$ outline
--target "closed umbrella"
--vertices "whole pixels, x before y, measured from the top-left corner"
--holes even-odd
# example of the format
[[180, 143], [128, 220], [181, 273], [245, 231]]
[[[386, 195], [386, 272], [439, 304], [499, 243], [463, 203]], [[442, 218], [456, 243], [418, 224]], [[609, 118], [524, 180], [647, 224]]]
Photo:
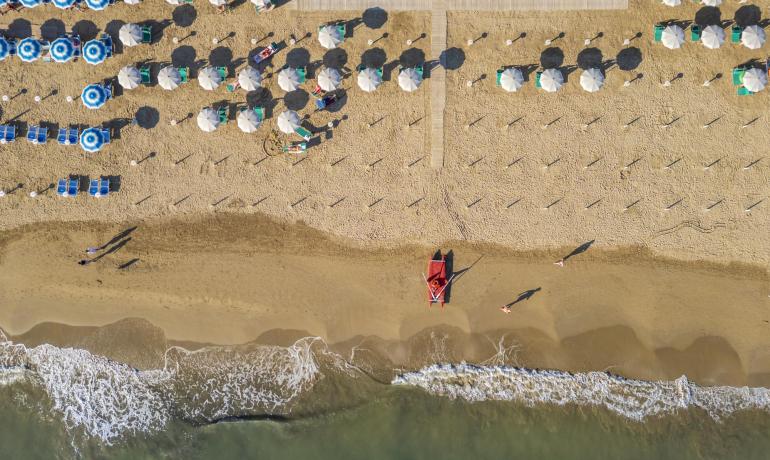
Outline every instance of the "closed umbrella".
[[251, 133], [255, 132], [258, 128], [260, 126], [261, 122], [254, 110], [250, 109], [245, 109], [247, 110], [240, 111], [237, 117], [237, 125], [243, 132], [247, 133]]
[[66, 9], [64, 10], [71, 8], [75, 5], [76, 1], [77, 0], [54, 0], [51, 2], [55, 5], [54, 6], [60, 9]]
[[324, 48], [329, 49], [333, 49], [342, 43], [344, 38], [342, 32], [337, 26], [333, 25], [325, 25], [319, 29], [319, 33], [318, 38], [320, 43]]
[[709, 49], [716, 49], [720, 47], [724, 42], [725, 38], [725, 34], [724, 30], [720, 27], [716, 25], [709, 25], [704, 28], [701, 35], [701, 41], [704, 46]]
[[671, 7], [675, 7], [680, 5], [681, 4], [681, 0], [663, 0], [663, 4], [664, 4]]
[[751, 25], [744, 29], [741, 35], [741, 43], [746, 47], [750, 49], [757, 49], [761, 48], [764, 43], [766, 39], [766, 35], [764, 30], [757, 25]]
[[295, 68], [288, 67], [283, 69], [279, 72], [278, 79], [278, 84], [284, 91], [289, 92], [293, 91], [299, 88], [300, 82], [300, 76]]
[[600, 90], [604, 83], [604, 76], [601, 71], [597, 68], [591, 68], [586, 70], [581, 74], [580, 81], [582, 88], [586, 91], [591, 93], [596, 92]]
[[378, 86], [382, 83], [382, 79], [377, 70], [370, 68], [364, 68], [358, 75], [357, 81], [360, 88], [367, 92], [372, 92], [376, 90]]
[[238, 77], [238, 81], [239, 85], [247, 91], [255, 91], [260, 88], [263, 80], [261, 73], [249, 65], [239, 72]]
[[34, 8], [38, 6], [42, 3], [42, 0], [20, 0], [21, 5], [25, 7], [26, 8]]
[[173, 90], [177, 88], [181, 83], [181, 76], [177, 68], [170, 66], [168, 66], [161, 69], [158, 74], [158, 83], [163, 89], [168, 90]]
[[71, 40], [66, 37], [62, 37], [53, 41], [50, 46], [50, 54], [51, 58], [54, 62], [61, 63], [68, 62], [74, 57], [75, 51], [75, 47]]
[[129, 90], [137, 88], [141, 82], [141, 76], [140, 72], [136, 67], [132, 66], [125, 66], [119, 71], [118, 76], [118, 81], [121, 86], [125, 89]]
[[142, 29], [138, 25], [131, 23], [127, 23], [122, 26], [119, 30], [119, 38], [123, 45], [130, 47], [135, 46], [141, 43], [142, 37]]
[[17, 54], [20, 59], [24, 62], [32, 62], [40, 58], [42, 52], [42, 48], [41, 44], [36, 38], [29, 37], [22, 40], [18, 43], [17, 50]]
[[562, 87], [564, 82], [563, 75], [558, 69], [549, 68], [544, 71], [541, 75], [540, 80], [541, 87], [547, 92], [556, 92]]
[[217, 112], [211, 108], [203, 108], [200, 112], [197, 117], [197, 123], [200, 129], [205, 132], [212, 132], [216, 130], [219, 125], [219, 117]]
[[0, 60], [3, 60], [10, 55], [11, 48], [11, 44], [6, 38], [1, 35], [0, 36]]
[[109, 4], [110, 4], [110, 0], [86, 0], [86, 4], [89, 8], [93, 10], [97, 10], [97, 11], [106, 9]]
[[333, 68], [326, 67], [319, 72], [317, 79], [318, 86], [324, 91], [333, 91], [337, 89], [341, 83], [342, 79], [340, 72]]
[[283, 112], [279, 115], [277, 123], [279, 128], [283, 133], [290, 134], [294, 133], [295, 129], [300, 126], [300, 118], [297, 112], [288, 110]]
[[409, 92], [415, 91], [420, 85], [422, 81], [422, 76], [413, 68], [404, 68], [399, 74], [398, 79], [399, 85], [404, 91]]
[[101, 40], [94, 39], [85, 43], [82, 52], [84, 58], [87, 63], [94, 65], [98, 65], [105, 61], [107, 54], [107, 47]]
[[499, 78], [499, 83], [502, 89], [509, 92], [516, 92], [522, 87], [524, 82], [524, 78], [522, 73], [519, 69], [513, 68], [504, 69]]
[[682, 28], [676, 25], [668, 25], [663, 31], [661, 37], [661, 41], [663, 45], [667, 48], [672, 49], [679, 49], [684, 42], [684, 32]]
[[81, 94], [81, 99], [85, 107], [92, 109], [98, 109], [105, 105], [106, 102], [109, 97], [109, 92], [104, 86], [96, 84], [91, 84], [84, 88]]
[[202, 88], [206, 90], [211, 91], [217, 88], [221, 84], [223, 80], [217, 69], [209, 66], [202, 69], [198, 76], [198, 80], [199, 84]]
[[763, 71], [757, 68], [749, 68], [744, 74], [742, 81], [743, 86], [747, 89], [752, 92], [758, 92], [764, 89], [768, 82], [766, 72]]
[[80, 136], [80, 146], [87, 152], [91, 152], [91, 153], [99, 151], [105, 143], [105, 139], [100, 128], [91, 127], [83, 130]]

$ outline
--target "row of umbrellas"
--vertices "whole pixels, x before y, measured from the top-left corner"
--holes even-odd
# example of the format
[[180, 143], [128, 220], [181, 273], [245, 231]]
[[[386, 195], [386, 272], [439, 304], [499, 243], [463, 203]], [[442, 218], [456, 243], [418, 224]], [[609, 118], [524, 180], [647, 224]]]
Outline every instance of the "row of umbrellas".
[[[761, 48], [766, 40], [766, 33], [759, 25], [752, 25], [744, 28], [741, 33], [741, 43], [747, 48], [752, 50]], [[703, 28], [700, 39], [704, 47], [711, 49], [717, 49], [725, 42], [725, 32], [719, 25], [710, 25]], [[661, 42], [666, 48], [673, 49], [679, 49], [685, 41], [685, 37], [684, 30], [678, 25], [673, 24], [665, 27], [661, 35]]]
[[[34, 62], [41, 58], [45, 49], [49, 50], [52, 61], [61, 63], [70, 61], [81, 53], [79, 42], [70, 37], [61, 37], [50, 43], [33, 37], [23, 39], [16, 44], [0, 35], [0, 61], [12, 54], [14, 46], [16, 54], [23, 62]], [[82, 46], [82, 56], [87, 63], [97, 65], [105, 61], [109, 53], [108, 46], [101, 40], [95, 39], [87, 42]]]
[[[517, 92], [524, 86], [524, 77], [522, 71], [516, 68], [506, 68], [500, 74], [498, 78], [498, 85], [504, 90], [510, 92]], [[581, 86], [585, 91], [593, 93], [598, 91], [604, 86], [605, 77], [601, 70], [597, 68], [590, 68], [583, 71], [580, 78], [580, 82]], [[545, 69], [540, 76], [540, 87], [547, 92], [556, 92], [564, 85], [564, 78], [562, 72], [557, 69]]]
[[[98, 11], [106, 9], [110, 4], [114, 3], [114, 0], [84, 0], [85, 5], [90, 9]], [[68, 9], [72, 8], [77, 4], [83, 3], [83, 0], [51, 0], [50, 2], [56, 7], [62, 9]], [[17, 4], [20, 4], [26, 8], [34, 8], [48, 2], [41, 0], [18, 0]], [[139, 4], [141, 0], [122, 0], [127, 4]], [[0, 0], [0, 6], [3, 6], [12, 3], [8, 0]]]
[[[214, 132], [222, 123], [219, 112], [211, 108], [207, 107], [202, 109], [199, 113], [196, 120], [200, 129], [205, 132]], [[237, 116], [237, 125], [244, 133], [254, 133], [262, 123], [261, 119], [254, 110], [248, 109], [244, 109], [239, 112]], [[295, 111], [294, 113], [297, 119], [296, 126], [299, 126], [299, 118]], [[282, 117], [279, 117], [279, 125], [280, 125]]]

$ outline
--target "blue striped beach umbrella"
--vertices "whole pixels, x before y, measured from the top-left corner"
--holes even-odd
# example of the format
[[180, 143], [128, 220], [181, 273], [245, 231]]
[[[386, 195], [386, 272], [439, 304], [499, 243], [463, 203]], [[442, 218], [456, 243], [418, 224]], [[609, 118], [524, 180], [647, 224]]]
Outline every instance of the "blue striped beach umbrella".
[[32, 37], [28, 37], [20, 41], [17, 47], [17, 56], [24, 62], [32, 62], [40, 58], [42, 51], [42, 47], [40, 41]]
[[42, 0], [20, 0], [21, 5], [27, 8], [34, 8], [42, 4]]
[[109, 4], [109, 0], [86, 0], [86, 3], [89, 8], [93, 10], [102, 10], [106, 9]]
[[102, 85], [96, 84], [91, 84], [84, 88], [81, 94], [82, 103], [89, 109], [98, 109], [106, 103], [109, 95], [106, 89]]
[[60, 63], [66, 62], [72, 59], [75, 53], [75, 46], [69, 38], [65, 37], [61, 37], [53, 41], [50, 47], [50, 54], [53, 61]]
[[52, 3], [53, 3], [55, 7], [62, 9], [68, 9], [73, 7], [77, 1], [78, 0], [53, 0]]
[[83, 149], [87, 152], [91, 152], [91, 153], [99, 151], [103, 146], [105, 142], [101, 129], [92, 127], [86, 129], [82, 131], [80, 138], [80, 144]]
[[85, 43], [82, 50], [82, 54], [86, 62], [93, 65], [97, 65], [101, 63], [106, 59], [107, 53], [107, 47], [101, 40], [94, 39]]
[[0, 36], [0, 60], [4, 60], [10, 53], [11, 47], [11, 45], [7, 39], [1, 35]]

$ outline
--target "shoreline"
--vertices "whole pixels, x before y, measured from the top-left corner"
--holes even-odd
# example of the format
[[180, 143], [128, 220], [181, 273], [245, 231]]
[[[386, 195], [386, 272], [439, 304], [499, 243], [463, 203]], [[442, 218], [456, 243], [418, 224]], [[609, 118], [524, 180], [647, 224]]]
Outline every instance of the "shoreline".
[[[502, 364], [573, 371], [608, 370], [623, 376], [651, 380], [675, 378], [683, 374], [701, 384], [770, 385], [770, 342], [766, 312], [768, 273], [760, 267], [743, 264], [694, 263], [656, 258], [640, 247], [606, 251], [595, 247], [569, 260], [563, 269], [552, 264], [564, 252], [517, 252], [510, 249], [466, 243], [443, 246], [454, 251], [455, 272], [469, 268], [456, 282], [447, 308], [427, 308], [420, 274], [434, 248], [415, 246], [367, 250], [301, 225], [288, 225], [258, 216], [221, 215], [187, 220], [153, 219], [141, 224], [122, 239], [131, 238], [119, 250], [84, 268], [76, 265], [85, 248], [131, 227], [91, 223], [43, 225], [0, 234], [0, 327], [24, 343], [87, 344], [64, 326], [40, 323], [61, 323], [77, 326], [103, 326], [127, 318], [142, 318], [154, 325], [144, 340], [154, 345], [180, 343], [190, 348], [196, 343], [233, 344], [255, 341], [277, 344], [305, 335], [320, 336], [344, 357], [354, 348], [374, 350], [383, 369], [404, 366], [414, 368], [435, 362], [480, 362], [495, 355], [502, 338]], [[515, 304], [511, 315], [500, 313], [499, 305], [514, 301], [521, 291], [540, 288], [530, 299]], [[98, 333], [99, 328], [83, 330], [88, 337]], [[117, 268], [136, 258], [127, 268]]]

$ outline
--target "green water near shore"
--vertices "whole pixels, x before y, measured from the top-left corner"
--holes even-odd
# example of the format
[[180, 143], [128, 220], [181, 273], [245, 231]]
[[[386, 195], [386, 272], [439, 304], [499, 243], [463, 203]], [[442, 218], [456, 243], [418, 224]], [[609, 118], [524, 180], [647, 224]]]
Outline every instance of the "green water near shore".
[[9, 399], [10, 392], [3, 390], [0, 402], [0, 442], [4, 458], [23, 459], [80, 458], [153, 459], [157, 458], [226, 459], [260, 458], [269, 459], [499, 459], [503, 458], [550, 459], [767, 459], [770, 446], [770, 414], [763, 412], [741, 412], [718, 423], [696, 409], [642, 423], [634, 422], [601, 409], [549, 406], [527, 407], [507, 402], [470, 403], [433, 396], [412, 388], [390, 388], [371, 400], [352, 408], [284, 421], [236, 421], [196, 427], [176, 420], [159, 433], [129, 438], [114, 446], [106, 446], [93, 440], [83, 443], [74, 442], [56, 417], [47, 415], [44, 406]]

